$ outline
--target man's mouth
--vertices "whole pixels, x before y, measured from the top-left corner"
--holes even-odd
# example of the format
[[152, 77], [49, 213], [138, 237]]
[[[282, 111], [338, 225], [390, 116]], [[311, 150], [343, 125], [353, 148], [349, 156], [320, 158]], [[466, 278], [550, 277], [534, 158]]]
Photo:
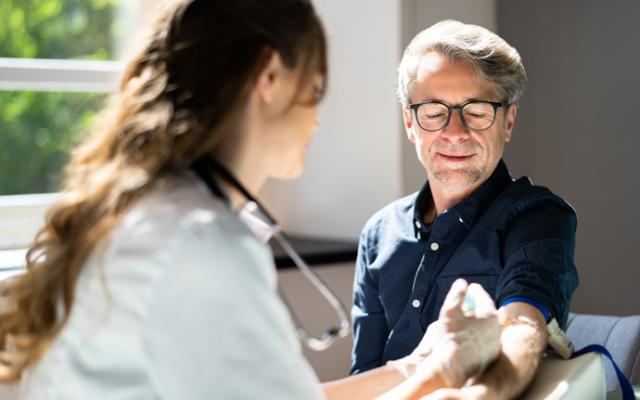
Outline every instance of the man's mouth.
[[438, 153], [438, 155], [448, 161], [455, 162], [461, 162], [466, 161], [470, 159], [475, 155], [473, 154], [454, 154]]

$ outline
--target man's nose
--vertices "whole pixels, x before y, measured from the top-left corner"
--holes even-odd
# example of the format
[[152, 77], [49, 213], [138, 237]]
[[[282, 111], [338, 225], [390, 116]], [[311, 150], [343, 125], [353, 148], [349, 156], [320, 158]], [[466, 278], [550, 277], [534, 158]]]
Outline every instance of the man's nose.
[[441, 135], [451, 142], [456, 143], [461, 142], [465, 140], [469, 137], [469, 129], [465, 125], [462, 120], [462, 116], [460, 110], [453, 110], [453, 111], [448, 124], [441, 130]]

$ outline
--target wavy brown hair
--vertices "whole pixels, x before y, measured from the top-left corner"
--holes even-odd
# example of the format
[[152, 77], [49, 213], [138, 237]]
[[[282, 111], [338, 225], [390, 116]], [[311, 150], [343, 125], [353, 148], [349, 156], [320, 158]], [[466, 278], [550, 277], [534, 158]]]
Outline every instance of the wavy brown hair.
[[19, 379], [24, 369], [39, 359], [56, 335], [64, 326], [72, 310], [76, 281], [88, 256], [107, 241], [110, 233], [134, 202], [146, 193], [155, 181], [168, 170], [189, 166], [203, 154], [211, 154], [239, 117], [255, 79], [273, 52], [277, 52], [287, 67], [301, 72], [298, 93], [318, 71], [326, 78], [327, 67], [325, 38], [321, 24], [309, 0], [173, 0], [164, 6], [123, 73], [119, 91], [112, 95], [99, 123], [73, 152], [65, 171], [61, 200], [51, 208], [26, 257], [26, 273], [0, 284], [0, 381], [9, 382]]

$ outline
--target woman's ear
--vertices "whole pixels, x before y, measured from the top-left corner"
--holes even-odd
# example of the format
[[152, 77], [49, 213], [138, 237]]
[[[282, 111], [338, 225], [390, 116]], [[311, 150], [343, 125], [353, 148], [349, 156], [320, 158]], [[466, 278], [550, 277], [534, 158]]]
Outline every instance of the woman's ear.
[[277, 99], [278, 93], [281, 89], [283, 79], [286, 69], [278, 52], [274, 51], [270, 51], [268, 56], [268, 61], [259, 73], [256, 83], [256, 91], [259, 97], [264, 103], [271, 104]]

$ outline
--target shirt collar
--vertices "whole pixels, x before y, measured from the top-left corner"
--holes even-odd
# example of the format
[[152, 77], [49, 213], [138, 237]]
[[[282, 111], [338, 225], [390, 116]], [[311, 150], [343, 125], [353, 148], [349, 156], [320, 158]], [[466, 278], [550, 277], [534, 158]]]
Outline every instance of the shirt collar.
[[[513, 180], [503, 160], [500, 160], [497, 166], [489, 178], [477, 189], [470, 195], [451, 209], [455, 210], [465, 224], [470, 227], [474, 225], [479, 218], [504, 188], [514, 181]], [[419, 237], [421, 232], [430, 228], [424, 226], [423, 217], [434, 205], [428, 180], [418, 194], [414, 206], [414, 216], [413, 220], [415, 237]]]
[[421, 234], [430, 230], [430, 226], [424, 224], [423, 217], [434, 205], [429, 183], [427, 180], [416, 197], [414, 206], [413, 225], [414, 231], [414, 235], [416, 238], [420, 238]]

